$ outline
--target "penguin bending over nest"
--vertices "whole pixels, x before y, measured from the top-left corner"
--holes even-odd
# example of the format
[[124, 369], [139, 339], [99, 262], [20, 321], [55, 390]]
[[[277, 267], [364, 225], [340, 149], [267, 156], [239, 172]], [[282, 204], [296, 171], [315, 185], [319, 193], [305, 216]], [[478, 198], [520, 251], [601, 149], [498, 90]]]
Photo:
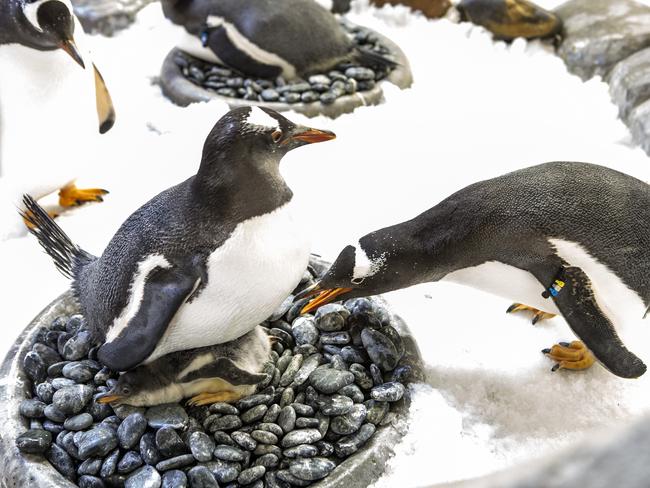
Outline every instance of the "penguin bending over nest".
[[195, 406], [207, 405], [217, 402], [233, 402], [254, 393], [257, 384], [266, 378], [265, 374], [260, 373], [265, 363], [270, 359], [271, 339], [260, 326], [231, 342], [185, 351], [171, 353], [120, 375], [117, 383], [112, 390], [98, 397], [98, 403], [110, 403], [114, 405], [127, 404], [135, 406], [150, 406], [178, 402], [185, 398], [191, 397], [188, 403]]
[[345, 247], [322, 280], [298, 296], [320, 295], [302, 310], [308, 312], [339, 297], [344, 299], [382, 293], [426, 282], [447, 280], [475, 287], [564, 317], [571, 328], [584, 343], [563, 344], [544, 351], [560, 362], [555, 368], [581, 369], [592, 364], [589, 352], [612, 373], [625, 378], [639, 377], [647, 370], [645, 364], [624, 346], [615, 329], [625, 321], [642, 318], [650, 305], [650, 186], [628, 175], [600, 166], [584, 163], [552, 162], [524, 169], [468, 186], [412, 220], [367, 234], [356, 244]]
[[313, 0], [163, 0], [162, 5], [166, 17], [176, 24], [184, 26], [189, 35], [179, 47], [190, 54], [207, 61], [226, 65], [246, 75], [270, 79], [281, 75], [288, 80], [329, 71], [341, 63], [351, 61], [370, 66], [396, 66], [395, 62], [375, 52], [358, 48], [343, 30], [335, 16]]
[[115, 121], [115, 113], [109, 92], [85, 45], [86, 40], [82, 27], [73, 12], [69, 0], [3, 0], [0, 4], [0, 115], [0, 219], [3, 223], [0, 239], [19, 233], [25, 228], [16, 215], [15, 206], [21, 204], [22, 194], [27, 193], [40, 198], [59, 190], [59, 206], [66, 208], [92, 201], [101, 201], [106, 191], [101, 189], [79, 189], [72, 183], [86, 165], [92, 162], [93, 154], [88, 152], [88, 141], [109, 130]]
[[310, 248], [302, 227], [292, 216], [292, 193], [279, 172], [280, 161], [287, 152], [304, 145], [334, 139], [333, 133], [296, 125], [272, 110], [255, 107], [241, 107], [230, 111], [218, 121], [206, 139], [198, 174], [160, 193], [131, 215], [118, 230], [100, 257], [92, 256], [75, 245], [46, 213], [28, 195], [25, 200], [28, 211], [24, 216], [32, 226], [31, 230], [62, 273], [73, 279], [72, 288], [88, 325], [99, 345], [98, 360], [114, 371], [126, 371], [172, 352], [228, 342], [242, 336], [270, 316], [299, 283], [308, 263]]

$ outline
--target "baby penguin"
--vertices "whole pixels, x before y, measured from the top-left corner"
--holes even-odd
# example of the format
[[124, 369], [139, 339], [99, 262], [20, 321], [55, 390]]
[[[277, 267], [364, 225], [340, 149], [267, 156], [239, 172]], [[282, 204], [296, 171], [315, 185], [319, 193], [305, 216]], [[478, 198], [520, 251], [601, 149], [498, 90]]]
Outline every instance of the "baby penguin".
[[263, 366], [270, 359], [271, 339], [259, 326], [246, 334], [230, 342], [184, 351], [174, 352], [122, 374], [113, 389], [97, 398], [97, 403], [110, 403], [114, 406], [124, 404], [135, 406], [149, 406], [176, 402], [189, 397], [188, 405], [196, 406], [208, 405], [217, 402], [234, 402], [253, 393], [257, 384], [265, 379], [266, 375], [261, 373]]

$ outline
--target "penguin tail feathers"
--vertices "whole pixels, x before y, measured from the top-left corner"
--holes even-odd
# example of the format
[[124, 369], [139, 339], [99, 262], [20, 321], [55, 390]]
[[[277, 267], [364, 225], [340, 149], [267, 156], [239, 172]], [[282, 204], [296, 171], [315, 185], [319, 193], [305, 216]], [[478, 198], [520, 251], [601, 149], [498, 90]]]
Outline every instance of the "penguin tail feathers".
[[368, 49], [358, 47], [356, 50], [357, 52], [356, 57], [358, 62], [362, 63], [364, 65], [372, 67], [395, 69], [400, 64], [385, 56], [375, 52]]
[[94, 260], [95, 258], [74, 244], [69, 237], [41, 206], [29, 195], [23, 195], [24, 210], [19, 212], [27, 225], [29, 232], [35, 236], [45, 251], [53, 260], [58, 270], [65, 276], [72, 279], [76, 268]]

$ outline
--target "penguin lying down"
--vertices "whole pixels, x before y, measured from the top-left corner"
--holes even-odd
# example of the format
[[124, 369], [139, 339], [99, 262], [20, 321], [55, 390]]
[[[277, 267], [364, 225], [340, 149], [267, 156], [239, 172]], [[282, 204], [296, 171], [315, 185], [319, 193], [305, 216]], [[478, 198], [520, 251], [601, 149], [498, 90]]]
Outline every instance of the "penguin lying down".
[[110, 403], [114, 405], [127, 404], [135, 406], [149, 406], [177, 402], [190, 397], [189, 404], [198, 406], [211, 404], [217, 402], [234, 402], [253, 393], [258, 383], [265, 379], [265, 375], [260, 373], [265, 363], [270, 359], [271, 339], [259, 326], [241, 337], [229, 342], [206, 347], [172, 353], [122, 374], [114, 388], [96, 399], [100, 403]]
[[301, 293], [298, 298], [321, 293], [301, 311], [308, 312], [334, 300], [379, 294], [425, 282], [446, 280], [468, 285], [530, 305], [547, 313], [561, 314], [582, 342], [564, 343], [543, 351], [559, 363], [552, 369], [583, 369], [593, 364], [593, 357], [614, 374], [629, 379], [645, 374], [646, 365], [623, 345], [614, 327], [642, 318], [650, 305], [650, 185], [628, 175], [603, 167], [586, 163], [552, 162], [524, 169], [468, 186], [411, 220], [366, 234], [356, 244], [345, 247], [321, 281]]

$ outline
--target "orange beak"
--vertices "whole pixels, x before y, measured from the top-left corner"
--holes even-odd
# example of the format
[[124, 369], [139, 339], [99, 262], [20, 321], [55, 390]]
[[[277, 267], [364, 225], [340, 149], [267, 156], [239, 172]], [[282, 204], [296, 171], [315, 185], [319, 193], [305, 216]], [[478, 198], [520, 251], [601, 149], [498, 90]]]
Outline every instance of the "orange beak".
[[109, 392], [105, 394], [98, 397], [97, 396], [96, 402], [100, 404], [106, 404], [115, 402], [120, 400], [123, 398], [119, 395], [113, 394]]
[[295, 133], [282, 142], [282, 145], [292, 141], [297, 141], [309, 144], [323, 142], [335, 139], [336, 135], [331, 131], [315, 129], [311, 128], [299, 128], [299, 130]]
[[[301, 314], [308, 313], [316, 309], [325, 304], [332, 302], [339, 296], [352, 291], [352, 288], [336, 288], [334, 289], [327, 289], [322, 291], [311, 301], [301, 310]], [[312, 295], [319, 292], [319, 289], [315, 288], [317, 289], [312, 290], [310, 294]], [[305, 296], [310, 296], [309, 294]]]

